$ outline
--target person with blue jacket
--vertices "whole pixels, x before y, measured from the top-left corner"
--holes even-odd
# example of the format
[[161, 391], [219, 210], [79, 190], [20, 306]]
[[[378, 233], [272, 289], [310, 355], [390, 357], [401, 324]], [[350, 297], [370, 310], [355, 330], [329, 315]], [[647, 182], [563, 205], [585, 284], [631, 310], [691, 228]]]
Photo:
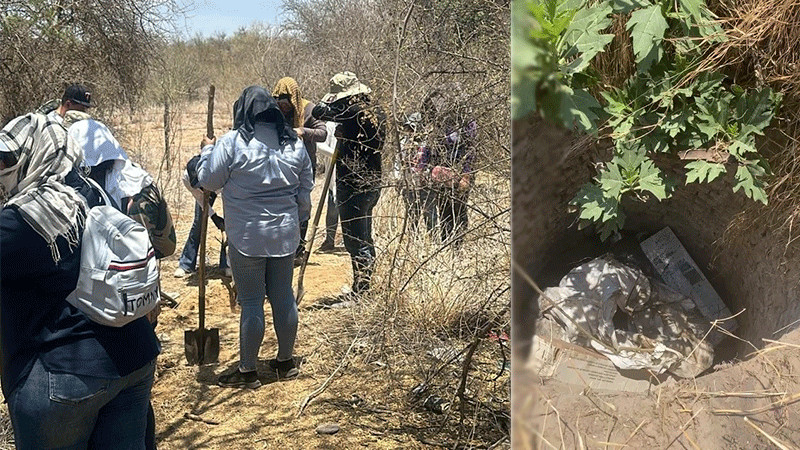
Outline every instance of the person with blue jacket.
[[119, 328], [97, 324], [65, 300], [76, 287], [80, 269], [83, 224], [89, 208], [101, 203], [99, 192], [89, 185], [76, 168], [82, 158], [82, 151], [68, 137], [63, 124], [42, 114], [28, 114], [12, 120], [0, 132], [0, 187], [4, 196], [0, 217], [0, 353], [3, 395], [7, 402], [17, 448], [144, 448], [148, 408], [159, 344], [150, 322], [145, 316]]
[[300, 223], [310, 217], [313, 180], [311, 161], [302, 141], [284, 118], [275, 99], [262, 86], [249, 86], [234, 104], [234, 125], [232, 130], [216, 140], [204, 137], [197, 173], [199, 186], [208, 191], [222, 190], [225, 224], [228, 235], [229, 260], [241, 307], [240, 326], [240, 360], [237, 371], [219, 376], [220, 386], [256, 388], [261, 385], [256, 370], [257, 357], [263, 338], [265, 325], [263, 304], [265, 296], [269, 299], [278, 343], [277, 357], [268, 363], [280, 379], [290, 379], [299, 375], [293, 357], [298, 322], [297, 309], [292, 284], [294, 255], [300, 241]]

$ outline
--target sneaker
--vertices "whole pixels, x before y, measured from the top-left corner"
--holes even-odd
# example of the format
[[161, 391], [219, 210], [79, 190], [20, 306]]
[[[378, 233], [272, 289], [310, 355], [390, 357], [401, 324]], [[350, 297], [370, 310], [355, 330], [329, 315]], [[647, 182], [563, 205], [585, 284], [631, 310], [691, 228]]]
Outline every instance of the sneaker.
[[223, 387], [231, 387], [255, 389], [261, 386], [261, 383], [258, 379], [257, 371], [242, 372], [238, 369], [227, 375], [221, 375], [218, 380], [218, 384]]
[[179, 267], [178, 267], [173, 274], [175, 278], [182, 278], [188, 275], [190, 275], [193, 271]]
[[278, 378], [280, 380], [286, 380], [295, 378], [299, 375], [299, 371], [295, 365], [293, 357], [292, 359], [285, 361], [279, 361], [276, 359], [271, 359], [267, 362], [269, 366], [272, 371], [277, 372]]
[[335, 251], [335, 246], [333, 242], [329, 241], [324, 241], [320, 246], [317, 251], [320, 252], [331, 252]]

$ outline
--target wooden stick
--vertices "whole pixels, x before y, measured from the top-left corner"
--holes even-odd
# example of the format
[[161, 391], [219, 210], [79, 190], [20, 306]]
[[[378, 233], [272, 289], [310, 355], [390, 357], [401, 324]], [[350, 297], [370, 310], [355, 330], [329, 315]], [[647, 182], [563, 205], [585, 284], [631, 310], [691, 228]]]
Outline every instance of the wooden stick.
[[742, 415], [747, 416], [762, 413], [778, 407], [783, 407], [800, 401], [800, 393], [796, 393], [790, 397], [770, 404], [763, 407], [749, 410], [729, 410], [719, 409], [710, 411], [714, 414], [719, 415]]
[[342, 358], [339, 364], [336, 368], [320, 387], [308, 395], [301, 403], [296, 417], [299, 417], [303, 412], [305, 408], [310, 402], [314, 398], [323, 392], [330, 383], [333, 378], [339, 371], [347, 360], [347, 356], [354, 347], [360, 336], [358, 332], [354, 339]]
[[781, 443], [776, 439], [767, 433], [762, 429], [752, 422], [748, 417], [744, 417], [744, 421], [765, 437], [780, 449], [783, 450], [791, 450], [787, 446]]
[[186, 412], [184, 415], [185, 418], [190, 420], [202, 422], [211, 425], [219, 425], [219, 422], [211, 419], [207, 419], [194, 413]]

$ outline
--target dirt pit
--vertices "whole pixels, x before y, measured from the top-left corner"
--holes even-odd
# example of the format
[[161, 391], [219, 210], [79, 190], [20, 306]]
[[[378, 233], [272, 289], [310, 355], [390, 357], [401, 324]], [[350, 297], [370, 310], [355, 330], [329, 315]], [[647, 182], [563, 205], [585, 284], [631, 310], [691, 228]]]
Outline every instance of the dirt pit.
[[[626, 203], [626, 238], [616, 244], [601, 243], [591, 230], [578, 231], [575, 215], [568, 212], [568, 203], [580, 186], [595, 174], [592, 161], [603, 156], [590, 140], [574, 138], [535, 119], [514, 124], [513, 191], [513, 256], [514, 368], [513, 380], [514, 448], [563, 446], [567, 448], [617, 446], [636, 448], [768, 448], [800, 445], [800, 434], [788, 417], [799, 412], [800, 372], [800, 304], [797, 300], [799, 250], [786, 234], [776, 231], [760, 220], [763, 213], [741, 194], [732, 193], [732, 177], [710, 185], [680, 186], [670, 200]], [[714, 366], [697, 379], [668, 381], [643, 393], [601, 391], [536, 376], [529, 366], [537, 294], [530, 279], [543, 289], [554, 285], [572, 268], [606, 252], [629, 253], [639, 240], [669, 226], [736, 317], [738, 328], [735, 336], [719, 344]], [[680, 175], [678, 166], [659, 165]]]

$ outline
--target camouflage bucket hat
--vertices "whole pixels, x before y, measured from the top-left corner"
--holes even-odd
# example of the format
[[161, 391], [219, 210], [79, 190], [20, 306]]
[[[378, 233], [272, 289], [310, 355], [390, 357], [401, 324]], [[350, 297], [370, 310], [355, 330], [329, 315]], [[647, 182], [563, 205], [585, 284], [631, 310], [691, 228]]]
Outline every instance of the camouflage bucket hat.
[[355, 74], [348, 71], [338, 73], [331, 78], [330, 81], [329, 93], [322, 98], [323, 103], [331, 103], [337, 100], [350, 96], [363, 93], [366, 94], [371, 92], [370, 88], [359, 81]]

